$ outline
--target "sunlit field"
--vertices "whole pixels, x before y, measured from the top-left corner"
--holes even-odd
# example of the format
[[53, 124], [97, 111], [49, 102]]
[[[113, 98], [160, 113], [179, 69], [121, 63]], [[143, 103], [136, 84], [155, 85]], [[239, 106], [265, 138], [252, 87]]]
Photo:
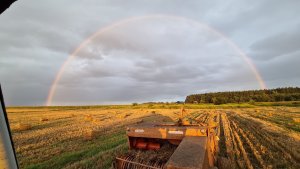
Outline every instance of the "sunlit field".
[[[161, 122], [174, 121], [178, 120], [181, 104], [144, 104], [140, 105], [104, 106], [87, 106], [43, 107], [11, 107], [7, 109], [20, 168], [110, 168], [115, 156], [126, 152], [128, 148], [125, 130], [125, 126], [143, 121]], [[211, 119], [215, 119], [219, 124], [219, 168], [300, 168], [300, 111], [299, 102], [286, 102], [284, 103], [229, 104], [220, 105], [200, 104], [193, 104], [185, 105], [186, 111], [186, 119], [195, 119], [200, 122], [206, 123]]]

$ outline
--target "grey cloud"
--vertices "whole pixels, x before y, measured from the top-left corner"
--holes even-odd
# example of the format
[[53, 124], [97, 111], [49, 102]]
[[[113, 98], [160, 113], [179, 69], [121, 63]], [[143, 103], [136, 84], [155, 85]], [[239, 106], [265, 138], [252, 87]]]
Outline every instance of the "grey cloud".
[[[173, 37], [171, 32], [168, 36], [164, 36], [157, 38], [148, 38], [145, 45], [143, 40], [130, 32], [138, 32], [143, 28], [138, 27], [134, 27], [127, 34], [124, 29], [116, 30], [106, 38], [101, 37], [91, 42], [86, 48], [94, 47], [96, 49], [99, 47], [107, 48], [106, 55], [100, 59], [94, 60], [95, 55], [94, 51], [98, 51], [99, 56], [102, 56], [100, 50], [81, 49], [85, 52], [84, 57], [77, 56], [73, 61], [65, 72], [57, 92], [58, 94], [54, 100], [58, 99], [62, 101], [65, 96], [69, 96], [67, 100], [73, 98], [83, 97], [82, 92], [74, 92], [78, 90], [83, 90], [90, 93], [84, 86], [97, 86], [91, 89], [96, 93], [102, 93], [97, 100], [104, 102], [110, 100], [119, 101], [136, 99], [140, 102], [142, 97], [145, 100], [151, 100], [155, 98], [162, 99], [173, 97], [177, 97], [184, 98], [183, 93], [189, 93], [191, 88], [214, 86], [208, 84], [214, 81], [221, 83], [228, 79], [219, 80], [221, 75], [225, 77], [229, 73], [235, 73], [228, 70], [236, 68], [245, 74], [239, 78], [243, 79], [246, 76], [253, 76], [243, 61], [230, 46], [221, 40], [216, 41], [215, 37], [208, 34], [194, 37], [193, 35], [198, 35], [198, 31], [183, 35]], [[239, 84], [240, 80], [236, 80], [236, 75], [228, 75], [230, 83]], [[198, 45], [183, 45], [197, 41]], [[86, 94], [85, 102], [88, 102], [90, 94]], [[245, 78], [246, 83], [254, 79]], [[214, 50], [221, 47], [223, 51]], [[157, 29], [154, 23], [151, 28]], [[178, 46], [172, 47], [175, 42]], [[196, 80], [201, 83], [193, 83]], [[120, 36], [120, 33], [127, 36]], [[193, 39], [187, 38], [184, 37], [193, 37]], [[131, 94], [123, 94], [127, 92]]]
[[[296, 24], [299, 24], [298, 10], [300, 6], [300, 2], [295, 0], [279, 1], [266, 0], [264, 1], [254, 1], [250, 3], [245, 2], [241, 1], [238, 2], [234, 1], [228, 2], [226, 7], [221, 8], [217, 13], [216, 17], [209, 17], [212, 22], [212, 24], [222, 32], [224, 32], [229, 35], [235, 39], [249, 38], [248, 42], [251, 42], [253, 38], [263, 37], [271, 33], [277, 33], [283, 29]], [[227, 18], [223, 20], [224, 13], [227, 13]]]
[[[155, 0], [151, 1], [131, 0], [126, 3], [120, 0], [107, 0], [83, 2], [75, 1], [71, 4], [67, 1], [51, 1], [35, 2], [29, 1], [18, 1], [0, 17], [0, 77], [9, 105], [33, 105], [44, 104], [50, 87], [57, 73], [70, 54], [88, 37], [100, 29], [111, 24], [130, 17], [160, 14], [165, 15], [185, 17], [210, 26], [217, 29], [225, 34], [251, 57], [269, 86], [300, 85], [297, 66], [299, 62], [299, 21], [298, 10], [300, 6], [299, 1], [255, 1], [250, 4], [245, 2], [236, 0], [226, 1], [219, 0], [215, 1], [192, 0], [183, 2], [179, 0]], [[215, 91], [259, 88], [258, 84], [248, 65], [224, 39], [203, 27], [196, 26], [184, 20], [167, 18], [162, 17], [136, 21], [110, 29], [91, 41], [77, 53], [75, 57], [66, 68], [58, 85], [53, 104], [95, 104], [124, 103], [165, 100], [163, 101], [182, 99], [188, 94]]]
[[253, 52], [252, 56], [258, 59], [266, 60], [273, 59], [282, 55], [285, 55], [293, 53], [299, 51], [300, 43], [300, 33], [298, 27], [299, 29], [300, 23], [296, 28], [288, 30], [284, 32], [267, 37], [258, 41], [251, 45], [251, 49], [254, 53]]
[[289, 53], [283, 56], [270, 60], [265, 63], [257, 65], [260, 66], [264, 66], [265, 68], [262, 72], [264, 75], [265, 79], [272, 81], [276, 80], [281, 79], [281, 83], [289, 83], [289, 85], [297, 86], [297, 81], [293, 82], [294, 80], [299, 78], [300, 71], [299, 67], [300, 59], [300, 51], [298, 51], [293, 53]]

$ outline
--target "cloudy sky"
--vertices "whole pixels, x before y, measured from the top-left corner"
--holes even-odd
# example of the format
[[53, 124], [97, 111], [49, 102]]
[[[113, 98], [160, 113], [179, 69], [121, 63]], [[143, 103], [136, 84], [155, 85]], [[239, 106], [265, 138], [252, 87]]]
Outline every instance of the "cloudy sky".
[[[0, 16], [0, 79], [7, 105], [45, 105], [52, 85], [59, 71], [62, 71], [53, 91], [53, 97], [48, 102], [52, 105], [118, 104], [137, 102], [158, 101], [171, 101], [184, 100], [186, 95], [190, 94], [229, 90], [238, 90], [257, 89], [261, 87], [253, 70], [254, 66], [268, 88], [292, 86], [300, 86], [300, 14], [300, 1], [296, 0], [255, 0], [248, 3], [238, 0], [218, 0], [214, 1], [190, 0], [185, 1], [173, 0], [109, 0], [71, 1], [61, 0], [57, 1], [49, 0], [40, 1], [28, 0], [19, 0]], [[252, 60], [253, 66], [246, 61]], [[70, 56], [74, 58], [67, 61]], [[91, 35], [95, 36], [87, 40]]]

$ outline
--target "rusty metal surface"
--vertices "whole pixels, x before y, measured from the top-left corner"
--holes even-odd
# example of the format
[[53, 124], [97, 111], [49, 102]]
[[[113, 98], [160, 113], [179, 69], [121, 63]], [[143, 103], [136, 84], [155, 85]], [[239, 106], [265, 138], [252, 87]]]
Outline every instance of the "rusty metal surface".
[[158, 152], [161, 151], [160, 146], [167, 143], [176, 147], [169, 156], [162, 161], [157, 158], [139, 157], [139, 154], [134, 155], [134, 154], [116, 157], [115, 168], [120, 169], [134, 168], [138, 169], [142, 168], [143, 169], [207, 169], [214, 166], [216, 149], [217, 145], [215, 143], [215, 127], [207, 126], [185, 124], [178, 125], [178, 123], [157, 124], [149, 123], [140, 123], [127, 127], [126, 132], [128, 137], [129, 147], [133, 152], [135, 150], [148, 152], [154, 150]]
[[175, 151], [169, 160], [166, 165], [166, 169], [204, 169], [208, 167], [207, 152], [207, 137], [185, 137]]
[[189, 136], [207, 136], [207, 127], [203, 126], [196, 125], [192, 125], [180, 126], [172, 125], [166, 124], [168, 125], [150, 124], [140, 124], [132, 126], [131, 126], [127, 128], [127, 136], [132, 137], [152, 138], [167, 139], [182, 140], [184, 137]]

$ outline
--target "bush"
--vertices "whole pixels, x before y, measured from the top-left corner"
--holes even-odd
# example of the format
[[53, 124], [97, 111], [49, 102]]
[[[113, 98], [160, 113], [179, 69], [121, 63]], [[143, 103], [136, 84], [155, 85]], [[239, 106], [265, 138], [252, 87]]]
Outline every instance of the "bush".
[[255, 101], [251, 99], [249, 102], [249, 104], [254, 105], [255, 103]]

